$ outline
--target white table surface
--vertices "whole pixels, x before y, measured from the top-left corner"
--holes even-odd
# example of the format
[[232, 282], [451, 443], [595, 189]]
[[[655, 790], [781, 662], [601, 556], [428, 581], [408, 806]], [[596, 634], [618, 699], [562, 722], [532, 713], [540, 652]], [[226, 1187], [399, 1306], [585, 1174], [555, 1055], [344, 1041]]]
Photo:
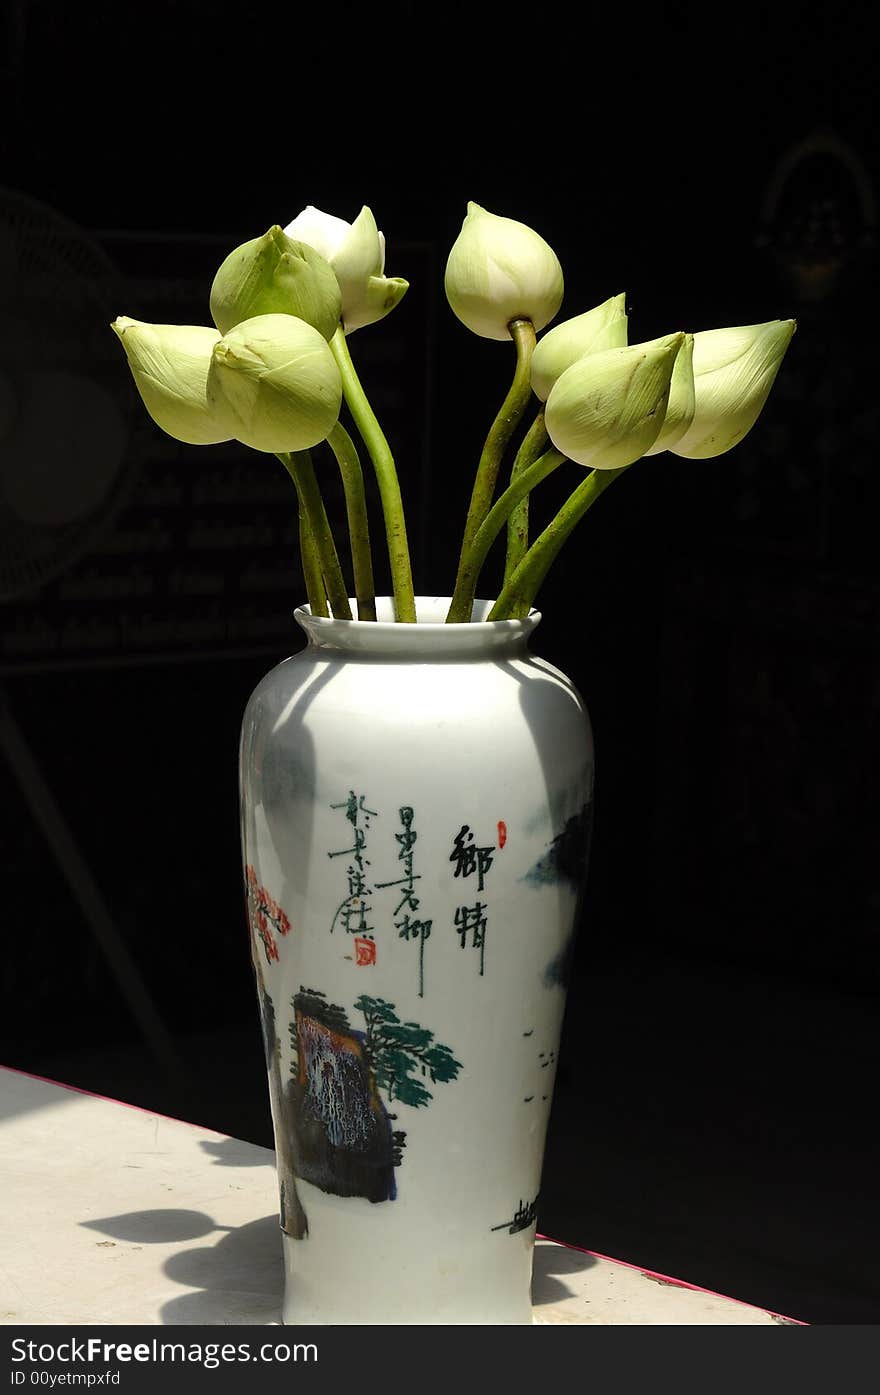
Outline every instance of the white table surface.
[[[282, 1276], [273, 1152], [200, 1127], [0, 1067], [0, 1323], [53, 1325], [104, 1324], [279, 1324]], [[533, 1291], [536, 1324], [665, 1325], [762, 1325], [789, 1321], [754, 1307], [541, 1238], [536, 1244]]]

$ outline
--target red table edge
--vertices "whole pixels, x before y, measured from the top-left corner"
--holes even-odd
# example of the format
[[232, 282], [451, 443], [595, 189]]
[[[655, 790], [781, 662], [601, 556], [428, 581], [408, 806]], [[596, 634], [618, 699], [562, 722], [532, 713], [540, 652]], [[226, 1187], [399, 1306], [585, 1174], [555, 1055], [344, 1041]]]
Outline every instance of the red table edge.
[[594, 1258], [607, 1261], [634, 1271], [661, 1283], [710, 1296], [766, 1313], [773, 1318], [779, 1319], [782, 1323], [803, 1326], [810, 1325], [804, 1321], [787, 1316], [773, 1310], [762, 1308], [758, 1305], [690, 1283], [615, 1257], [605, 1255], [567, 1241], [562, 1241], [548, 1235], [537, 1233], [535, 1239], [544, 1239], [568, 1249], [589, 1255]]
[[[542, 1239], [568, 1249], [619, 1265], [662, 1283], [710, 1296], [765, 1312], [787, 1324], [807, 1326], [806, 1322], [767, 1309], [763, 1309], [756, 1305], [643, 1267], [635, 1264], [589, 1250], [584, 1247], [537, 1232], [536, 1239]], [[186, 1120], [181, 1120], [156, 1110], [118, 1100], [108, 1096], [15, 1067], [3, 1066], [2, 1068], [12, 1073], [76, 1093], [168, 1120], [215, 1134], [219, 1137], [228, 1137], [218, 1131]]]

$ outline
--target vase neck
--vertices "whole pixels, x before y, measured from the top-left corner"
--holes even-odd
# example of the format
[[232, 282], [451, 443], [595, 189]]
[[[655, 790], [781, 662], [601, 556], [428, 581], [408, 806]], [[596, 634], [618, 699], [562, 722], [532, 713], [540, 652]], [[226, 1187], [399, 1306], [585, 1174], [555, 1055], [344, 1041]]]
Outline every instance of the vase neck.
[[358, 655], [420, 661], [475, 660], [525, 652], [529, 637], [541, 619], [540, 613], [533, 609], [524, 620], [488, 621], [484, 619], [492, 607], [493, 601], [476, 600], [474, 604], [471, 623], [445, 624], [445, 617], [450, 605], [450, 597], [420, 596], [416, 598], [417, 624], [395, 623], [392, 597], [376, 597], [377, 622], [339, 620], [313, 616], [308, 605], [295, 610], [295, 618], [305, 632], [310, 646]]

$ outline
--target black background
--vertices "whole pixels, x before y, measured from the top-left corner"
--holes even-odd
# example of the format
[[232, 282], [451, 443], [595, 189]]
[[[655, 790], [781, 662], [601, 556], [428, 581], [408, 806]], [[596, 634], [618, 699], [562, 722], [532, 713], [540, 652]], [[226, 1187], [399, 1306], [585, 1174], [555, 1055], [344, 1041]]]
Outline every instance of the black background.
[[[800, 327], [755, 434], [719, 461], [646, 460], [606, 495], [549, 576], [535, 649], [572, 675], [592, 711], [599, 767], [592, 869], [569, 1004], [538, 1220], [542, 1232], [814, 1322], [877, 1322], [877, 1170], [878, 808], [874, 793], [880, 711], [875, 207], [878, 161], [869, 6], [797, 14], [678, 6], [611, 19], [585, 7], [542, 5], [530, 13], [478, 5], [287, 8], [160, 3], [137, 8], [14, 0], [4, 14], [3, 212], [64, 262], [62, 231], [88, 245], [85, 302], [40, 283], [28, 335], [7, 318], [0, 343], [7, 373], [67, 337], [128, 415], [130, 447], [115, 509], [42, 585], [6, 585], [3, 618], [4, 759], [0, 760], [6, 911], [0, 1038], [3, 1061], [268, 1143], [270, 1128], [241, 906], [235, 755], [241, 708], [263, 672], [300, 643], [288, 615], [299, 598], [288, 505], [257, 457], [171, 448], [144, 418], [105, 322], [116, 314], [206, 322], [209, 280], [227, 250], [311, 203], [351, 219], [366, 201], [389, 238], [388, 269], [414, 285], [388, 323], [359, 332], [351, 345], [396, 447], [423, 590], [449, 591], [466, 493], [484, 433], [510, 379], [510, 353], [466, 333], [445, 306], [441, 270], [469, 199], [538, 228], [566, 268], [566, 316], [627, 290], [631, 338], [795, 316]], [[106, 540], [159, 519], [171, 535], [155, 577], [154, 618], [172, 620], [151, 639], [142, 608], [104, 650], [88, 625], [115, 621], [118, 602], [85, 603], [71, 582], [108, 574]], [[222, 581], [212, 603], [172, 604], [174, 570], [195, 566], [191, 530], [218, 469], [237, 482], [210, 524], [268, 518], [272, 542], [246, 562], [276, 566], [275, 577], [247, 594], [234, 547], [209, 559]], [[145, 1040], [100, 944], [103, 906], [169, 1036], [179, 1066], [169, 1075]], [[142, 565], [118, 549], [108, 570], [118, 578]], [[5, 293], [27, 306], [25, 277]], [[182, 476], [178, 504], [161, 502]]]

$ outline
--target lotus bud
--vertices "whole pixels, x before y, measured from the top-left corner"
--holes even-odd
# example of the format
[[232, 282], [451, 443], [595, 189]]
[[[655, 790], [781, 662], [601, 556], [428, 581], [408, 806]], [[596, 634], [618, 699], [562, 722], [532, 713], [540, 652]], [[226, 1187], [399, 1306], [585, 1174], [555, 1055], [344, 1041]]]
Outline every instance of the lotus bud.
[[600, 305], [549, 330], [536, 346], [530, 364], [532, 389], [541, 401], [546, 401], [555, 382], [564, 371], [580, 358], [588, 354], [627, 346], [627, 317], [625, 311], [625, 293], [610, 298]]
[[190, 444], [212, 444], [230, 440], [235, 436], [234, 421], [225, 403], [208, 401], [207, 382], [213, 348], [221, 337], [212, 327], [156, 324], [145, 323], [124, 316], [118, 318], [111, 326], [122, 343], [138, 390], [148, 412], [159, 427], [175, 439]]
[[325, 258], [311, 246], [294, 240], [275, 225], [263, 235], [239, 246], [225, 259], [215, 276], [210, 295], [211, 314], [222, 335], [244, 320], [271, 313], [288, 313], [311, 325], [328, 341], [338, 328], [341, 311], [341, 299], [336, 276]]
[[683, 438], [693, 420], [695, 408], [695, 396], [693, 366], [694, 335], [685, 334], [684, 340], [676, 357], [671, 379], [669, 397], [664, 420], [660, 433], [652, 447], [644, 454], [652, 455], [674, 448], [676, 443]]
[[561, 375], [550, 392], [545, 409], [545, 426], [555, 447], [567, 457], [589, 468], [615, 469], [635, 462], [652, 446], [662, 428], [675, 360], [685, 337], [681, 332], [655, 340], [625, 348], [616, 348], [581, 358]]
[[564, 288], [562, 269], [556, 255], [543, 238], [522, 223], [490, 213], [471, 201], [461, 231], [449, 254], [445, 276], [446, 296], [455, 315], [475, 334], [495, 340], [510, 340], [510, 322], [519, 319], [530, 320], [538, 332], [556, 316], [562, 301]]
[[754, 325], [700, 332], [694, 335], [693, 368], [695, 395], [695, 412], [689, 429], [670, 449], [675, 454], [689, 458], [710, 458], [723, 454], [741, 441], [755, 423], [765, 403], [797, 323], [790, 319]]
[[408, 282], [400, 278], [385, 278], [385, 240], [370, 209], [364, 206], [353, 224], [308, 205], [284, 230], [287, 235], [315, 249], [329, 262], [336, 276], [341, 296], [341, 320], [346, 334], [382, 319], [399, 303], [408, 288]]
[[341, 403], [341, 380], [333, 354], [319, 330], [288, 314], [270, 314], [252, 318], [236, 326], [214, 345], [207, 385], [208, 401], [224, 405], [234, 420], [234, 436], [243, 443], [259, 451], [274, 453], [305, 450], [325, 439], [337, 421]]

